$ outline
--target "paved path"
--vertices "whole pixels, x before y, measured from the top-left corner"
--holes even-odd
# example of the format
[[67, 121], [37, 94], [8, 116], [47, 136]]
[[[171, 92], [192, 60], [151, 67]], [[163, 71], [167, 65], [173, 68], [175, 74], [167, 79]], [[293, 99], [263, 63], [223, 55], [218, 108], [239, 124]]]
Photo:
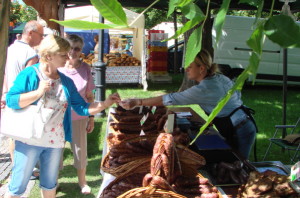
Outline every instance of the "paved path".
[[[7, 183], [12, 166], [8, 148], [9, 142], [8, 138], [0, 136], [0, 183], [0, 198], [4, 197], [4, 195], [7, 189]], [[22, 198], [27, 198], [29, 195], [31, 190], [35, 183], [35, 181], [34, 180], [30, 180], [25, 193], [23, 194]], [[4, 185], [1, 185], [1, 183], [4, 183]]]

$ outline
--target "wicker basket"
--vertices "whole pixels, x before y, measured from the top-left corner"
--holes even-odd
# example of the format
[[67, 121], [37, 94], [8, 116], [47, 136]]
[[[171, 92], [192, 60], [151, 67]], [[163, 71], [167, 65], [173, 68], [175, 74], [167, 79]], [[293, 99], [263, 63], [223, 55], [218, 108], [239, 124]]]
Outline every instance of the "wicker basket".
[[[123, 183], [123, 184], [125, 183], [130, 184], [135, 186], [134, 188], [140, 186], [142, 186], [142, 181], [145, 174], [137, 173], [133, 172], [130, 174], [124, 175], [120, 175], [120, 176], [116, 178], [105, 187], [102, 192], [99, 198], [115, 198], [123, 193], [124, 193], [129, 189], [124, 189], [125, 188], [118, 189], [117, 186], [118, 184]], [[133, 179], [134, 177], [134, 182], [132, 181]], [[132, 188], [129, 188], [130, 191]], [[108, 195], [110, 194], [111, 196]]]
[[[117, 177], [121, 175], [127, 174], [133, 171], [139, 173], [146, 173], [150, 171], [150, 163], [152, 155], [144, 155], [138, 156], [133, 160], [127, 163], [114, 168], [109, 166], [109, 152], [108, 152], [103, 159], [101, 163], [101, 169], [105, 172], [109, 173]], [[157, 135], [153, 134], [155, 135], [150, 135], [140, 136], [132, 138], [127, 139], [121, 142], [120, 144], [125, 144], [129, 142], [136, 142], [145, 140], [154, 141], [154, 143], [157, 138]]]
[[181, 164], [185, 165], [196, 170], [202, 167], [206, 164], [206, 159], [197, 153], [191, 150], [185, 146], [181, 145], [176, 145], [177, 153]]
[[116, 141], [112, 141], [111, 139], [107, 138], [107, 142], [108, 148], [110, 148], [114, 145], [121, 143], [124, 141], [129, 140], [127, 139], [137, 138], [141, 135], [139, 134], [127, 134], [120, 132], [122, 131], [116, 130], [114, 130], [111, 126], [110, 131], [110, 133], [113, 135], [117, 136], [118, 135], [124, 135], [124, 138], [122, 140]]
[[142, 187], [140, 188], [136, 188], [128, 191], [117, 197], [118, 198], [187, 198], [187, 197], [176, 193], [172, 191], [169, 191], [161, 189], [156, 189], [152, 187]]
[[138, 157], [134, 160], [127, 163], [114, 168], [109, 166], [108, 159], [109, 161], [109, 154], [107, 154], [102, 161], [101, 165], [101, 169], [105, 172], [117, 177], [131, 173], [133, 171], [136, 173], [146, 173], [150, 171], [150, 166], [151, 156], [148, 156]]

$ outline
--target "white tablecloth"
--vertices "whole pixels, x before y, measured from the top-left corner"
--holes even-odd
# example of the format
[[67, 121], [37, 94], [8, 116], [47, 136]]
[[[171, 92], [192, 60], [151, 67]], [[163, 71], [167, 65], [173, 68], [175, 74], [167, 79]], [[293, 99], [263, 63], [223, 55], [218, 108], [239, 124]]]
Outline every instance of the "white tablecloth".
[[106, 68], [106, 83], [135, 83], [142, 84], [142, 79], [141, 66], [109, 66], [107, 67]]

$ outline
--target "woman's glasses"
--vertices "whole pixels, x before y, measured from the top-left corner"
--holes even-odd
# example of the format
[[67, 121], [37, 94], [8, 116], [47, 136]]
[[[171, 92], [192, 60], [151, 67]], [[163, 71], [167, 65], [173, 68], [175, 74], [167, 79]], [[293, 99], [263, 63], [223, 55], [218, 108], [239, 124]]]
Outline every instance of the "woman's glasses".
[[79, 47], [73, 47], [75, 48], [71, 47], [70, 52], [72, 50], [76, 52], [82, 51], [81, 50], [81, 48]]

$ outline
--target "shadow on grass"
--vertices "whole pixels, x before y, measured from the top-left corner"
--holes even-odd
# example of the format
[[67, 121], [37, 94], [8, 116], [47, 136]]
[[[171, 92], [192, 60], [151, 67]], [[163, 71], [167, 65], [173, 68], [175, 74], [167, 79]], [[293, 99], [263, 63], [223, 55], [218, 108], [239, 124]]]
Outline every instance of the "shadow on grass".
[[100, 173], [100, 169], [102, 154], [102, 149], [99, 148], [103, 145], [105, 131], [103, 131], [106, 126], [106, 119], [101, 118], [95, 120], [95, 126], [94, 131], [90, 134], [88, 134], [88, 142], [87, 146], [88, 152], [88, 163], [86, 175], [86, 179], [88, 183], [92, 190], [92, 193], [88, 195], [81, 194], [79, 184], [78, 186], [77, 172], [73, 165], [73, 154], [70, 147], [65, 148], [64, 155], [64, 166], [63, 170], [59, 174], [59, 189], [57, 192], [57, 197], [66, 198], [74, 197], [75, 198], [85, 197], [88, 198], [96, 197], [100, 188], [102, 181], [102, 177]]
[[70, 164], [66, 165], [60, 173], [59, 178], [59, 188], [57, 192], [57, 197], [66, 198], [75, 197], [73, 198], [85, 197], [89, 198], [94, 197], [96, 197], [99, 191], [101, 183], [102, 183], [102, 177], [100, 173], [100, 156], [99, 156], [92, 160], [89, 160], [88, 163], [86, 177], [88, 184], [91, 188], [92, 189], [92, 193], [88, 195], [84, 195], [80, 193], [80, 188], [77, 182], [77, 178], [76, 169], [72, 166], [74, 165]]

